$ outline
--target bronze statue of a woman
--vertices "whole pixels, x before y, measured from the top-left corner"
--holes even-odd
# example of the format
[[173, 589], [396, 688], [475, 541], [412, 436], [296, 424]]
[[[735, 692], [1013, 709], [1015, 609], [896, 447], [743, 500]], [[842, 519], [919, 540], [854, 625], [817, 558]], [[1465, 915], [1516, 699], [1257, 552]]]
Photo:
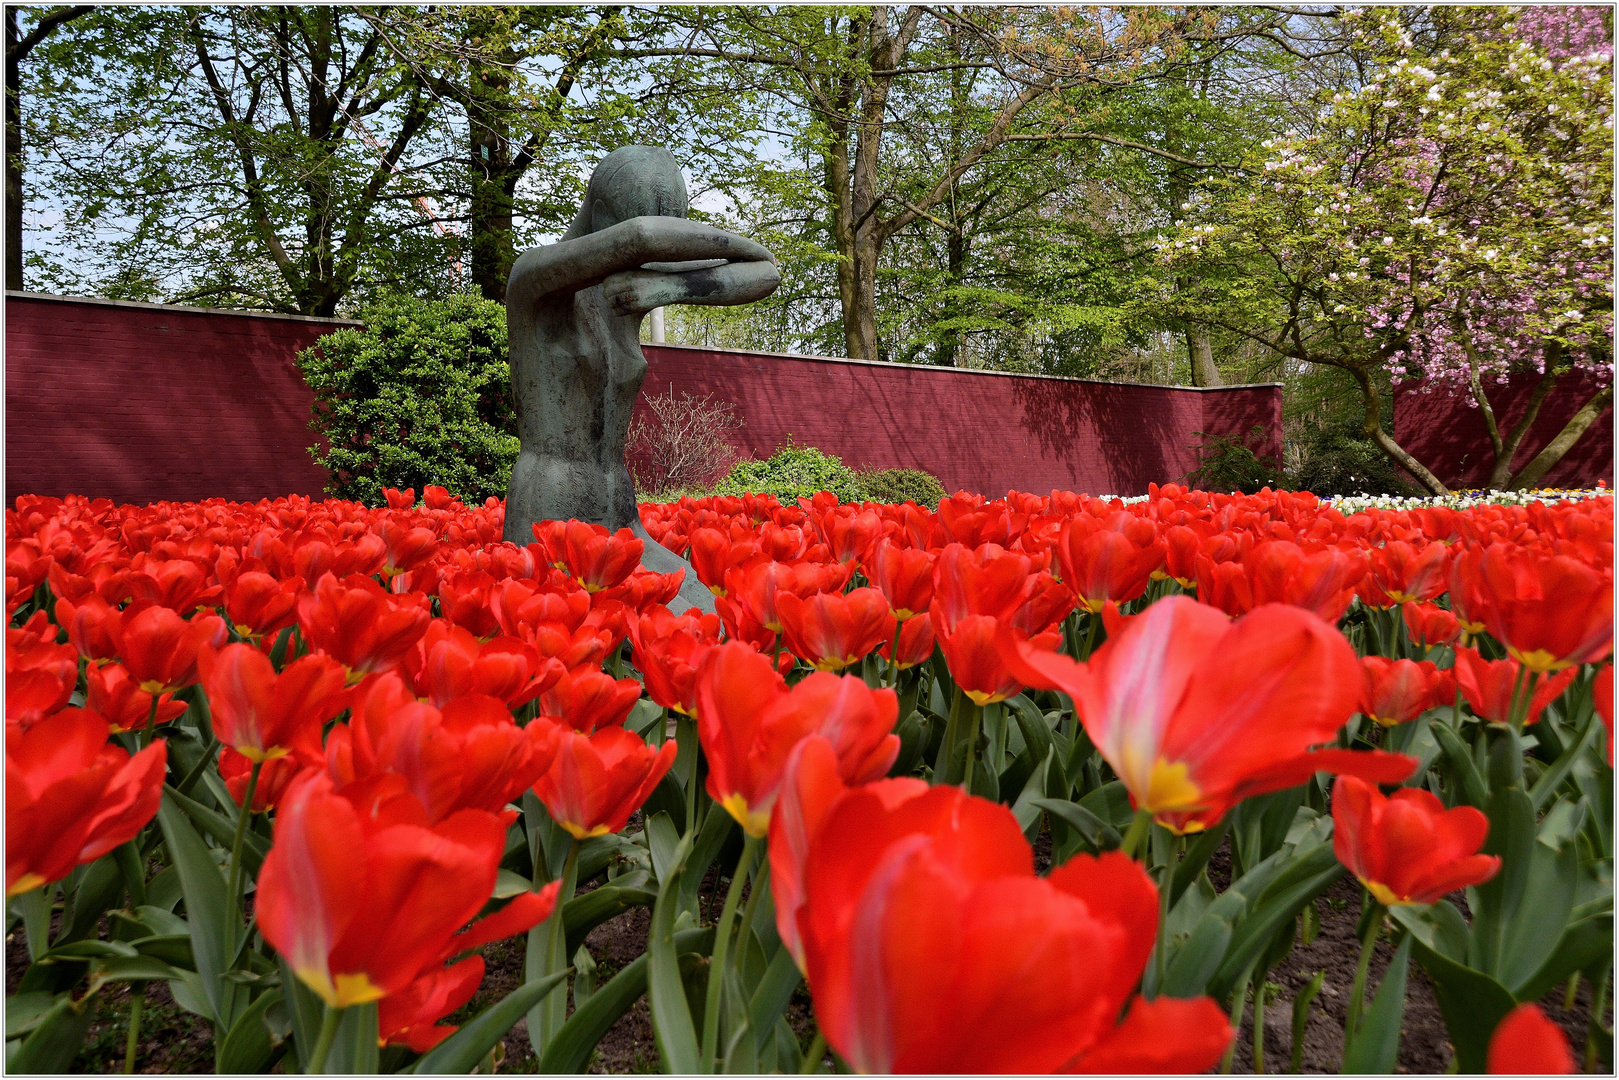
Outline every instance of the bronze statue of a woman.
[[[633, 531], [646, 545], [642, 564], [662, 572], [690, 567], [651, 539], [641, 524], [624, 454], [631, 414], [648, 367], [640, 348], [640, 324], [647, 311], [673, 304], [737, 305], [767, 297], [780, 282], [773, 256], [758, 243], [687, 218], [688, 197], [682, 173], [668, 149], [630, 145], [613, 151], [596, 166], [576, 220], [558, 243], [526, 250], [512, 268], [507, 291], [508, 334], [521, 449], [508, 487], [504, 539], [523, 545], [532, 541], [536, 521], [574, 519]], [[712, 595], [688, 572], [680, 598], [712, 611]]]

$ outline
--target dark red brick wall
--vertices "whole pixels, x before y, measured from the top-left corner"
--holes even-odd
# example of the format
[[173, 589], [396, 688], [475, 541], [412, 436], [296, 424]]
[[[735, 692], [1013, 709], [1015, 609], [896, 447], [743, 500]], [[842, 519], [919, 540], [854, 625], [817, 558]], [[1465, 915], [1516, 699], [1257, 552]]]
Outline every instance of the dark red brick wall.
[[[349, 323], [11, 293], [6, 296], [6, 503], [23, 493], [85, 495], [132, 502], [220, 497], [249, 500], [289, 493], [320, 495], [327, 478], [306, 450], [316, 437], [306, 428], [313, 398], [293, 358], [321, 335]], [[1196, 432], [1246, 434], [1258, 423], [1268, 435], [1268, 453], [1280, 453], [1281, 393], [1273, 386], [1201, 391], [668, 346], [648, 346], [648, 394], [675, 388], [731, 401], [745, 422], [740, 449], [766, 457], [790, 437], [839, 456], [852, 466], [922, 468], [938, 476], [946, 487], [1000, 495], [1013, 488], [1040, 493], [1059, 488], [1102, 494], [1144, 494], [1148, 483], [1181, 479], [1196, 465]]]
[[[1399, 443], [1450, 487], [1472, 487], [1486, 483], [1495, 462], [1482, 413], [1467, 394], [1446, 395], [1443, 390], [1424, 393], [1422, 381], [1399, 386], [1394, 395], [1394, 436]], [[1614, 418], [1611, 406], [1542, 482], [1542, 486], [1569, 487], [1594, 486], [1598, 480], [1614, 485]], [[1585, 376], [1565, 376], [1546, 400], [1512, 462], [1515, 471], [1527, 465], [1599, 387]], [[1505, 385], [1489, 384], [1486, 388], [1501, 430], [1506, 433], [1522, 415], [1538, 375], [1515, 376]]]
[[1282, 409], [1280, 387], [1265, 386], [1204, 390], [1111, 383], [685, 347], [644, 345], [650, 369], [643, 393], [688, 392], [730, 402], [746, 423], [737, 440], [751, 456], [766, 457], [789, 437], [836, 455], [853, 467], [920, 468], [937, 475], [948, 490], [962, 489], [998, 496], [1015, 489], [1043, 494], [1055, 488], [1101, 494], [1144, 494], [1149, 483], [1183, 479], [1196, 465], [1197, 432], [1247, 435], [1257, 423], [1268, 436], [1267, 452], [1279, 457]]
[[296, 353], [343, 322], [7, 294], [5, 334], [6, 432], [5, 500], [8, 506], [20, 494], [79, 494], [137, 503], [219, 497], [248, 501], [290, 493], [321, 495], [328, 474], [315, 466], [306, 448], [316, 440], [307, 427], [313, 396], [294, 364]]

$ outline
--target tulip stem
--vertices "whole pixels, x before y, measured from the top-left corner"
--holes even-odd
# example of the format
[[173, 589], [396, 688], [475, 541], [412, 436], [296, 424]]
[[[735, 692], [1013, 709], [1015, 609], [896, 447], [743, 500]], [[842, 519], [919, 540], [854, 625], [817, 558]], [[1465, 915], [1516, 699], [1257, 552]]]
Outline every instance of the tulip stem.
[[1381, 929], [1385, 910], [1382, 904], [1372, 899], [1367, 895], [1367, 925], [1362, 938], [1362, 945], [1347, 1011], [1344, 1044], [1346, 1051], [1352, 1041], [1356, 1038], [1371, 958]]
[[898, 654], [898, 645], [904, 623], [896, 619], [896, 628], [890, 646], [888, 687], [897, 691], [899, 677]]
[[228, 922], [234, 944], [234, 936], [239, 929], [241, 905], [242, 849], [263, 762], [255, 761], [252, 765], [242, 803], [238, 813], [231, 853], [228, 895], [230, 904]]
[[750, 835], [745, 838], [743, 849], [733, 873], [716, 930], [715, 942], [709, 968], [703, 1027], [702, 1066], [705, 1072], [713, 1073], [716, 1063], [722, 995], [726, 976], [731, 932], [744, 883], [761, 841]]
[[[544, 969], [528, 979], [543, 977], [566, 970], [569, 965], [569, 957], [565, 955], [566, 943], [564, 909], [576, 892], [578, 857], [582, 842], [576, 837], [570, 839], [570, 846], [565, 860], [555, 906], [546, 926], [546, 948]], [[566, 1021], [567, 987], [565, 982], [551, 992], [530, 1011], [530, 1038], [537, 1054], [543, 1054], [551, 1039]]]
[[1240, 1031], [1241, 1023], [1254, 969], [1257, 965], [1257, 959], [1250, 962], [1248, 967], [1243, 973], [1234, 991], [1229, 1022], [1234, 1034], [1222, 1060], [1219, 1071], [1222, 1076], [1231, 1073], [1237, 1039], [1236, 1033]]
[[1179, 846], [1172, 837], [1159, 886], [1159, 914], [1155, 955], [1155, 997], [1162, 995], [1167, 966], [1167, 925], [1171, 908], [1174, 878], [1179, 854]]
[[804, 1076], [819, 1072], [824, 1061], [827, 1045], [824, 1031], [817, 1027], [816, 1035], [803, 1057], [799, 1073]]
[[154, 691], [151, 695], [151, 703], [147, 721], [143, 729], [136, 734], [137, 746], [143, 749], [150, 743], [155, 727], [160, 695]]
[[308, 1059], [306, 1073], [310, 1075], [324, 1073], [327, 1058], [333, 1044], [341, 1015], [344, 1010], [328, 1004], [324, 1006], [321, 1027], [314, 1047]]
[[127, 1074], [134, 1074], [138, 1049], [140, 1024], [146, 984], [140, 981], [131, 982], [129, 989], [131, 999], [129, 1028], [126, 1038], [123, 1072]]
[[1152, 813], [1145, 809], [1138, 809], [1122, 841], [1121, 849], [1127, 856], [1134, 858], [1138, 849], [1147, 835], [1152, 821]]
[[1088, 628], [1084, 646], [1083, 654], [1079, 659], [1083, 662], [1087, 662], [1095, 647], [1101, 625], [1101, 615], [1097, 612], [1090, 612], [1088, 618]]

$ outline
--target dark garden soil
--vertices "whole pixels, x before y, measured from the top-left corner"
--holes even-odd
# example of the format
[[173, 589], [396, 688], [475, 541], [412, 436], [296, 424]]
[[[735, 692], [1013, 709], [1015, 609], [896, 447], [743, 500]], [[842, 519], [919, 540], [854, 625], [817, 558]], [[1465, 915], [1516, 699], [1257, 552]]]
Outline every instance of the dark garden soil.
[[[1356, 934], [1361, 887], [1347, 874], [1316, 901], [1321, 931], [1309, 945], [1298, 944], [1267, 977], [1264, 1063], [1266, 1073], [1289, 1072], [1293, 1053], [1292, 1006], [1295, 996], [1318, 971], [1326, 973], [1323, 984], [1310, 1009], [1302, 1041], [1301, 1072], [1335, 1073], [1341, 1052], [1343, 1026], [1359, 951]], [[146, 987], [136, 1069], [143, 1073], [208, 1073], [214, 1065], [210, 1025], [176, 1005], [165, 982]], [[1413, 1074], [1445, 1073], [1453, 1056], [1431, 987], [1421, 967], [1412, 962], [1397, 1072]], [[588, 1066], [591, 1073], [647, 1073], [660, 1071], [645, 995], [605, 1035]], [[78, 1073], [121, 1072], [130, 1005], [128, 987], [117, 985], [104, 990], [83, 1050], [72, 1067]], [[645, 951], [651, 911], [638, 907], [595, 928], [585, 942], [598, 967], [598, 987]], [[522, 983], [525, 937], [517, 937], [485, 946], [486, 977], [476, 996], [457, 1021], [496, 1002]], [[1572, 1009], [1563, 1009], [1565, 988], [1560, 986], [1541, 1003], [1548, 1016], [1564, 1027], [1578, 1060], [1583, 1060], [1591, 987], [1582, 979]], [[537, 1066], [523, 1021], [504, 1040], [498, 1073], [534, 1072]], [[801, 985], [786, 1015], [802, 1046], [807, 1047], [815, 1031], [811, 1001]], [[13, 993], [29, 961], [20, 929], [6, 940], [6, 993]], [[1253, 1074], [1252, 1006], [1245, 1007], [1231, 1072]], [[712, 869], [701, 890], [705, 917], [711, 922], [728, 883]], [[1378, 986], [1393, 953], [1386, 938], [1375, 947], [1367, 989]], [[1209, 873], [1218, 889], [1229, 884], [1230, 858], [1224, 847], [1210, 860]], [[1050, 865], [1050, 834], [1042, 833], [1035, 845], [1036, 865], [1043, 873]]]

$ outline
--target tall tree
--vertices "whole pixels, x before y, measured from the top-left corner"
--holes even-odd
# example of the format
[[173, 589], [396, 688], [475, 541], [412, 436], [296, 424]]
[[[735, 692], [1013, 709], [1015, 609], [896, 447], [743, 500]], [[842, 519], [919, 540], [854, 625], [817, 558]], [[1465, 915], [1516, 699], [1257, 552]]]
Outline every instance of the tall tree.
[[115, 292], [123, 280], [168, 298], [254, 306], [317, 315], [332, 315], [352, 290], [401, 280], [446, 281], [455, 238], [436, 234], [428, 198], [444, 192], [436, 177], [435, 101], [422, 79], [387, 48], [382, 33], [353, 8], [285, 7], [100, 8], [73, 33], [41, 45], [57, 78], [24, 107], [55, 111], [60, 131], [51, 169], [39, 178], [43, 188], [67, 208], [61, 231], [114, 273], [100, 275], [97, 286]]
[[[1315, 128], [1267, 141], [1265, 158], [1245, 177], [1211, 181], [1188, 225], [1165, 247], [1166, 263], [1176, 272], [1197, 274], [1198, 294], [1174, 298], [1191, 317], [1228, 328], [1296, 361], [1339, 368], [1353, 378], [1364, 400], [1364, 433], [1431, 491], [1445, 486], [1384, 429], [1382, 394], [1389, 380], [1418, 379], [1471, 394], [1483, 412], [1495, 452], [1492, 487], [1534, 486], [1600, 415], [1612, 398], [1612, 51], [1605, 40], [1561, 53], [1543, 42], [1532, 9], [1435, 8], [1429, 11], [1374, 9], [1353, 18], [1368, 71], [1364, 84], [1323, 99]], [[1542, 403], [1561, 377], [1575, 368], [1594, 375], [1599, 386], [1554, 440], [1514, 475], [1513, 460]], [[1482, 376], [1533, 371], [1539, 383], [1528, 407], [1509, 432], [1499, 431]]]
[[23, 176], [25, 164], [22, 128], [21, 92], [21, 66], [37, 46], [58, 28], [91, 11], [91, 5], [53, 7], [38, 11], [26, 34], [21, 30], [21, 20], [31, 9], [9, 6], [5, 10], [6, 30], [5, 110], [6, 203], [5, 276], [7, 289], [24, 288], [23, 227], [24, 193]]
[[[630, 111], [623, 95], [600, 70], [614, 40], [628, 32], [623, 7], [454, 6], [439, 8], [387, 8], [365, 15], [389, 35], [390, 45], [424, 80], [433, 95], [464, 112], [465, 184], [457, 199], [465, 202], [472, 285], [487, 299], [504, 302], [507, 279], [518, 250], [513, 218], [524, 210], [518, 189], [550, 151], [574, 151], [588, 130], [587, 142], [606, 135], [612, 124], [601, 124]], [[541, 217], [557, 219], [574, 187], [564, 184], [562, 194]], [[577, 88], [589, 80], [596, 100], [572, 110]]]
[[[1033, 106], [1083, 90], [1117, 86], [1173, 63], [1180, 38], [1217, 21], [1217, 14], [1133, 8], [1082, 13], [1068, 8], [969, 8], [957, 11], [921, 6], [879, 6], [865, 9], [793, 8], [768, 13], [742, 8], [697, 13], [691, 20], [690, 44], [632, 51], [624, 55], [705, 58], [756, 71], [754, 86], [776, 103], [776, 116], [789, 126], [795, 149], [812, 159], [830, 247], [836, 257], [836, 283], [846, 354], [875, 360], [884, 350], [878, 327], [878, 270], [887, 244], [918, 220], [942, 221], [935, 212], [973, 171], [990, 165], [1019, 141], [1066, 139], [1119, 143], [1093, 115], [1040, 110]], [[890, 131], [928, 103], [919, 91], [927, 77], [961, 69], [993, 74], [993, 84], [979, 84], [970, 133], [926, 170], [896, 178], [888, 148]]]

